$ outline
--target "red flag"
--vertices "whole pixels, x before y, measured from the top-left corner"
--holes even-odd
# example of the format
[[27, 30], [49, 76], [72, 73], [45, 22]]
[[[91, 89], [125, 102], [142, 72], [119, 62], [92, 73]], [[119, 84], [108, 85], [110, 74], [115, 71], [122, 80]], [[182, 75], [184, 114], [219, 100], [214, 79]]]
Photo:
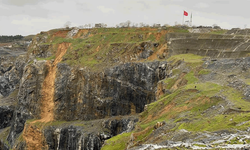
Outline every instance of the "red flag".
[[188, 16], [188, 14], [185, 10], [184, 12], [184, 16]]

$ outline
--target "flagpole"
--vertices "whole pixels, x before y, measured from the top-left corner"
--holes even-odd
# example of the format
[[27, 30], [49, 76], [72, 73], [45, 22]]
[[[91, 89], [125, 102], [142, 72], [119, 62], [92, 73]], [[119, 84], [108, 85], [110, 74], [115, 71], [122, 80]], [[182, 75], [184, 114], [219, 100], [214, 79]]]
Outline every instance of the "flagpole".
[[182, 26], [184, 23], [184, 9], [183, 11], [183, 15]]
[[190, 25], [192, 28], [192, 13], [191, 11], [190, 21]]

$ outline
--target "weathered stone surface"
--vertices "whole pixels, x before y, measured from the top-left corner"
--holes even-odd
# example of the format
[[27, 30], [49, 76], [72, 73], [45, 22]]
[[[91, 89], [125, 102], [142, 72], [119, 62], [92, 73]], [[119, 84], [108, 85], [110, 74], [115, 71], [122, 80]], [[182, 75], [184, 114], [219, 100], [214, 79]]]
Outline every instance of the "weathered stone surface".
[[9, 150], [8, 146], [2, 141], [0, 139], [0, 149], [3, 150]]
[[102, 123], [102, 127], [105, 128], [109, 129], [111, 133], [109, 133], [113, 136], [120, 134], [124, 132], [130, 132], [134, 129], [136, 121], [137, 122], [138, 122], [138, 118], [132, 117], [128, 118], [118, 119], [110, 119], [106, 120], [103, 122]]
[[2, 129], [6, 127], [10, 126], [11, 121], [13, 116], [14, 108], [13, 106], [0, 106], [0, 129]]
[[50, 126], [45, 128], [44, 131], [44, 136], [46, 140], [46, 145], [48, 145], [48, 149], [51, 150], [58, 149], [62, 150], [67, 149], [71, 149], [94, 150], [100, 150], [102, 145], [104, 141], [114, 136], [123, 132], [130, 132], [131, 129], [133, 129], [135, 124], [138, 120], [139, 119], [135, 116], [131, 116], [129, 117], [115, 118], [111, 118], [107, 120], [101, 119], [103, 120], [94, 120], [94, 121], [78, 123], [78, 126], [74, 125], [74, 122], [72, 125]]
[[55, 85], [55, 103], [57, 103], [57, 107], [55, 111], [55, 118], [59, 120], [88, 120], [102, 118], [106, 116], [127, 115], [133, 112], [138, 113], [142, 112], [145, 104], [147, 104], [155, 100], [155, 89], [159, 80], [165, 77], [165, 72], [166, 68], [161, 68], [161, 64], [166, 64], [166, 62], [150, 62], [148, 63], [128, 63], [105, 70], [104, 72], [94, 73], [86, 69], [74, 69], [64, 64], [59, 64]]
[[[147, 59], [152, 54], [159, 43], [144, 42], [138, 45], [125, 43], [116, 43], [110, 44], [112, 50], [102, 54], [110, 57], [103, 59], [104, 56], [95, 56], [98, 60], [107, 63], [112, 62], [111, 66], [117, 63], [117, 66], [104, 69], [101, 71], [91, 70], [59, 63], [56, 69], [54, 99], [55, 105], [52, 124], [45, 122], [42, 131], [45, 138], [45, 142], [49, 149], [72, 149], [99, 150], [104, 142], [106, 140], [118, 134], [129, 132], [133, 130], [138, 119], [137, 117], [120, 117], [126, 115], [130, 115], [141, 113], [146, 105], [156, 100], [156, 95], [158, 82], [166, 77], [172, 77], [172, 69], [180, 69], [180, 72], [189, 72], [189, 67], [180, 67], [180, 64], [185, 64], [185, 61], [179, 61], [169, 68], [167, 62], [129, 62]], [[25, 149], [26, 145], [25, 141], [17, 141], [16, 138], [22, 133], [27, 119], [40, 119], [43, 82], [49, 70], [44, 61], [34, 61], [28, 65], [25, 64], [24, 58], [14, 61], [6, 64], [7, 58], [0, 58], [0, 97], [7, 98], [14, 90], [18, 89], [18, 105], [14, 112], [14, 107], [4, 106], [0, 106], [0, 129], [10, 126], [10, 120], [13, 118], [8, 139], [9, 144], [17, 149]], [[191, 53], [205, 56], [216, 57], [240, 57], [249, 52], [249, 41], [239, 37], [235, 37], [228, 35], [217, 35], [183, 34], [169, 34], [166, 36], [168, 43], [168, 48], [170, 55], [176, 54]], [[202, 68], [212, 70], [212, 73], [201, 75], [195, 72], [200, 79], [206, 81], [213, 81], [227, 83], [227, 85], [243, 92], [246, 99], [250, 99], [250, 86], [246, 84], [236, 76], [241, 73], [243, 78], [249, 76], [249, 58], [235, 59], [208, 59], [204, 64]], [[177, 132], [167, 132], [176, 125], [163, 122], [157, 122], [154, 127], [154, 131], [148, 136], [148, 143], [154, 143], [155, 137], [165, 136], [171, 136], [173, 141], [164, 141], [164, 138], [158, 140], [164, 145], [185, 144], [189, 145], [197, 135], [191, 135], [189, 131], [183, 129]], [[47, 57], [52, 56], [52, 45], [42, 44], [43, 43], [48, 43], [48, 33], [44, 33], [34, 39], [31, 45], [32, 57]], [[220, 136], [212, 133], [210, 137], [201, 139], [206, 143], [210, 143], [214, 140], [218, 140]], [[128, 47], [133, 48], [133, 53], [119, 57], [112, 57], [127, 52]], [[69, 33], [69, 37], [75, 36], [78, 30], [73, 30]], [[0, 149], [9, 148], [0, 141]], [[89, 43], [86, 48], [92, 48], [95, 43]], [[74, 59], [82, 57], [77, 52]], [[170, 91], [162, 89], [162, 95]], [[60, 120], [67, 121], [73, 121], [61, 124]], [[189, 119], [182, 119], [183, 123]], [[212, 107], [217, 108], [225, 105]], [[211, 111], [209, 107], [206, 112]], [[233, 69], [234, 73], [230, 73]]]
[[12, 60], [15, 58], [11, 57], [0, 57], [0, 95], [3, 95], [1, 96], [6, 97], [12, 92], [19, 87], [20, 80], [22, 76], [24, 65], [25, 67], [25, 58], [24, 56], [20, 56], [15, 59], [17, 60]]
[[14, 119], [12, 124], [10, 133], [8, 137], [8, 139], [11, 145], [13, 145], [15, 141], [14, 140], [18, 134], [22, 132], [26, 121], [29, 118], [39, 118], [40, 113], [41, 87], [45, 76], [46, 70], [44, 61], [42, 61], [29, 65], [27, 65], [24, 69], [23, 75], [21, 81], [19, 90], [17, 98], [18, 100], [18, 105], [14, 113]]
[[72, 30], [68, 32], [67, 37], [68, 38], [73, 38], [73, 36], [74, 36], [78, 33], [79, 29], [80, 28], [73, 28]]
[[183, 54], [190, 53], [198, 55], [211, 57], [216, 58], [233, 58], [246, 57], [250, 51], [249, 45], [250, 45], [249, 39], [243, 39], [243, 38], [239, 36], [235, 37], [230, 35], [213, 35], [209, 34], [205, 35], [199, 34], [192, 34], [174, 33], [170, 33], [168, 34], [167, 34], [166, 38], [168, 42], [168, 48], [171, 56], [172, 55]]
[[[94, 73], [86, 69], [72, 68], [64, 64], [58, 64], [58, 67], [55, 84], [55, 94], [54, 99], [56, 106], [54, 112], [56, 120], [86, 120], [99, 119], [108, 116], [127, 115], [133, 113], [139, 113], [143, 111], [145, 105], [155, 100], [155, 89], [159, 80], [165, 77], [165, 73], [166, 67], [163, 67], [167, 62], [149, 62], [147, 63], [129, 63], [105, 70], [104, 72]], [[29, 118], [40, 118], [41, 92], [41, 87], [46, 74], [45, 61], [40, 61], [25, 67], [21, 81], [18, 97], [18, 106], [14, 114], [14, 119], [8, 139], [13, 146], [15, 137], [23, 130], [25, 121]]]
[[29, 50], [30, 48], [32, 52], [29, 57], [33, 56], [38, 57], [44, 58], [46, 57], [50, 57], [52, 55], [50, 49], [51, 51], [51, 45], [44, 44], [42, 43], [46, 43], [48, 39], [48, 34], [46, 33], [42, 33], [43, 36], [38, 36], [35, 38], [33, 40], [29, 47]]

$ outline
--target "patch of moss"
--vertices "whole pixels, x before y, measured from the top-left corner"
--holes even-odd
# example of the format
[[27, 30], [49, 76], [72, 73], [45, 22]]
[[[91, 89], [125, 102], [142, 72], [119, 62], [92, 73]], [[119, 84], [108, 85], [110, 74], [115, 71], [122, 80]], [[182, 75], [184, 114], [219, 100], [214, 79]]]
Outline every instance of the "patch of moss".
[[245, 100], [243, 97], [244, 97], [241, 91], [238, 91], [238, 90], [231, 87], [225, 86], [223, 88], [222, 95], [223, 95], [228, 99], [234, 104], [236, 108], [241, 108], [241, 110], [245, 110], [248, 111], [249, 109], [250, 102]]
[[193, 146], [202, 147], [206, 147], [206, 145], [197, 144], [193, 144]]
[[55, 55], [52, 55], [52, 56], [45, 58], [38, 58], [40, 57], [35, 58], [39, 61], [42, 60], [50, 60], [55, 59]]
[[170, 89], [175, 83], [177, 79], [173, 78], [168, 78], [164, 80], [164, 82], [166, 86], [165, 88], [168, 89]]
[[11, 127], [7, 127], [5, 128], [1, 131], [0, 138], [9, 148], [10, 146], [10, 145], [7, 140], [8, 134], [9, 136], [10, 128]]
[[132, 133], [133, 132], [128, 132], [130, 133], [126, 133], [120, 134], [111, 138], [107, 140], [106, 139], [104, 146], [100, 149], [103, 150], [122, 150], [126, 149], [127, 145], [127, 143], [129, 140]]
[[201, 75], [206, 75], [210, 73], [211, 71], [207, 69], [204, 69], [200, 70], [198, 74]]
[[198, 82], [198, 79], [194, 76], [194, 72], [192, 71], [190, 72], [187, 74], [186, 74], [184, 78], [188, 81], [188, 84], [192, 84]]
[[137, 136], [135, 141], [140, 142], [145, 142], [147, 137], [153, 132], [154, 128], [152, 127], [148, 129], [144, 129], [146, 130], [146, 132], [138, 136]]

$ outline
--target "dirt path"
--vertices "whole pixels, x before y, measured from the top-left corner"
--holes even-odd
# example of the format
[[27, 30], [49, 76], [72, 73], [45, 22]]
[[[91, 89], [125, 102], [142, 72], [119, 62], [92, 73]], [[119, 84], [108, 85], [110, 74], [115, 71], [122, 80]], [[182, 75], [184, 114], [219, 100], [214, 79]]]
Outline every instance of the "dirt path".
[[41, 118], [40, 120], [36, 120], [32, 122], [25, 126], [23, 133], [23, 136], [26, 142], [26, 144], [27, 150], [39, 150], [43, 148], [41, 147], [45, 147], [44, 137], [42, 133], [41, 129], [38, 128], [34, 126], [35, 123], [40, 122], [44, 124], [48, 122], [50, 122], [54, 120], [54, 106], [55, 108], [54, 99], [54, 92], [55, 88], [54, 87], [56, 75], [57, 68], [57, 64], [61, 61], [63, 56], [67, 51], [68, 47], [72, 44], [70, 43], [62, 43], [60, 44], [59, 44], [54, 62], [52, 63], [48, 60], [46, 63], [47, 69], [48, 67], [48, 72], [44, 80], [42, 87], [42, 94], [41, 111], [41, 115], [40, 113]]
[[26, 149], [29, 150], [39, 150], [46, 149], [45, 143], [44, 142], [45, 140], [43, 135], [41, 131], [37, 128], [32, 125], [25, 125], [25, 127], [23, 131], [23, 137], [26, 143]]
[[37, 121], [44, 122], [48, 122], [53, 121], [54, 117], [54, 88], [56, 73], [57, 68], [57, 64], [61, 61], [64, 54], [66, 53], [67, 49], [71, 44], [69, 43], [63, 43], [58, 46], [56, 57], [56, 58], [52, 64], [48, 60], [46, 64], [48, 68], [48, 74], [45, 78], [44, 83], [43, 81], [42, 91], [43, 95], [42, 102], [41, 115], [41, 119]]

